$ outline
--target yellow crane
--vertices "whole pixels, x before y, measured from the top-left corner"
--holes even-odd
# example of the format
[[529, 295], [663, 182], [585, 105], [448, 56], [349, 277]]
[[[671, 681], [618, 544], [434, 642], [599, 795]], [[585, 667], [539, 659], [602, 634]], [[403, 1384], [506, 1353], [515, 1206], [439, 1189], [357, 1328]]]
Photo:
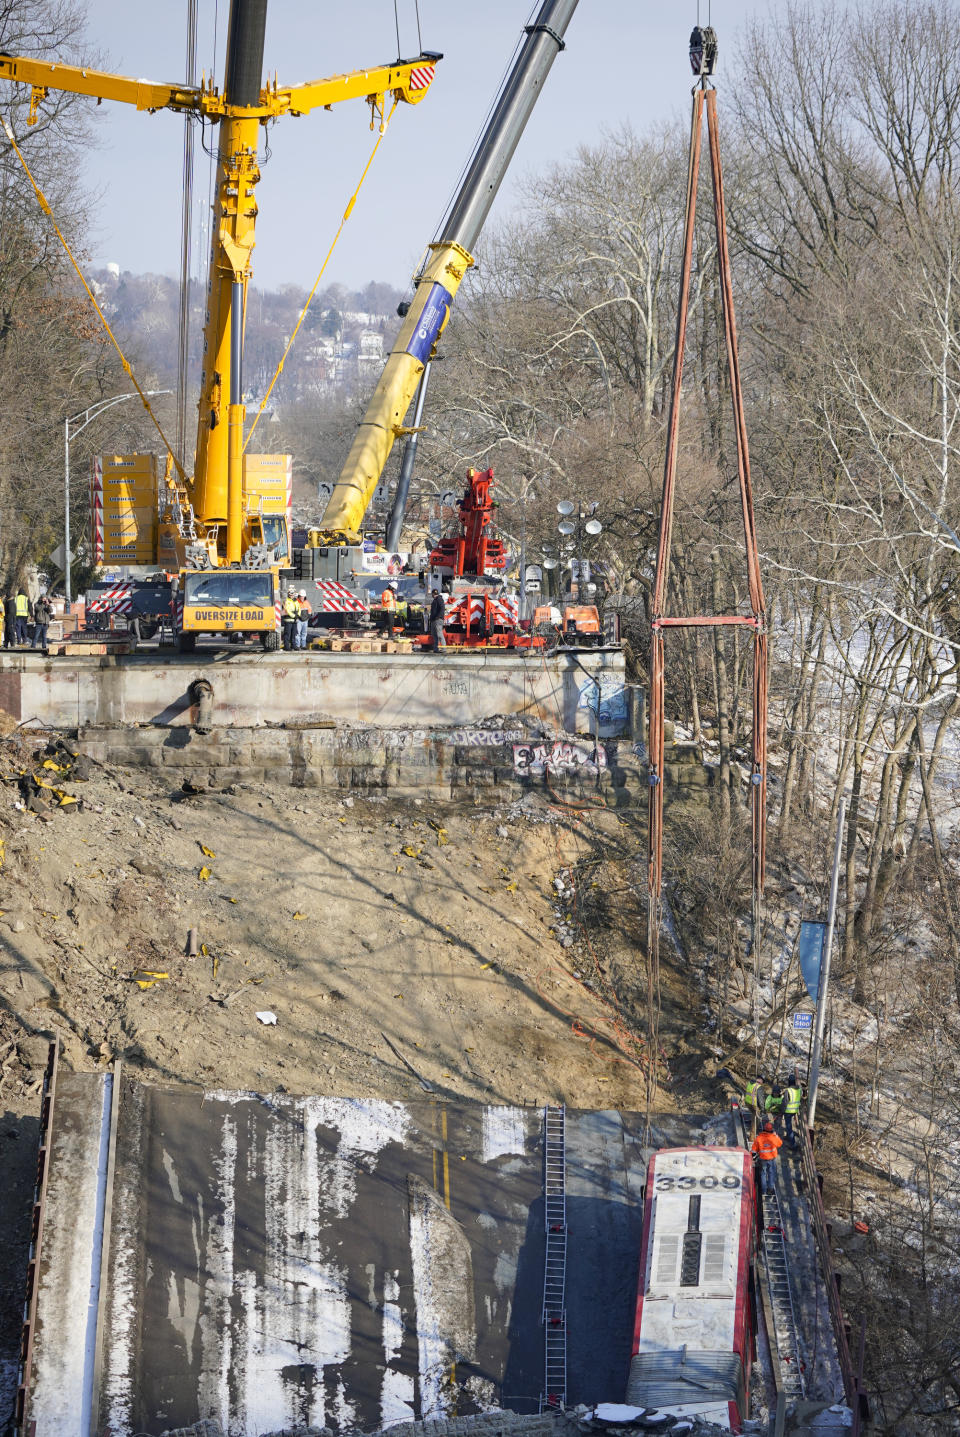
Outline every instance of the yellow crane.
[[[525, 30], [512, 66], [500, 90], [453, 201], [415, 279], [415, 293], [400, 331], [328, 502], [319, 529], [311, 532], [311, 545], [327, 551], [323, 565], [313, 570], [315, 577], [344, 578], [351, 570], [350, 552], [362, 544], [360, 526], [397, 436], [409, 436], [387, 536], [388, 550], [398, 546], [430, 363], [464, 275], [474, 263], [472, 252], [528, 120], [558, 53], [565, 48], [564, 35], [579, 0], [543, 0]], [[403, 421], [416, 394], [417, 400], [413, 426], [407, 428]]]
[[425, 98], [441, 55], [427, 51], [414, 58], [290, 87], [262, 81], [267, 0], [231, 0], [223, 91], [210, 80], [198, 87], [153, 83], [66, 64], [0, 55], [0, 78], [31, 86], [29, 123], [34, 123], [48, 91], [59, 90], [128, 104], [151, 113], [163, 109], [193, 113], [219, 123], [219, 144], [194, 474], [171, 484], [169, 509], [180, 573], [176, 623], [182, 649], [192, 649], [200, 632], [259, 631], [266, 648], [279, 644], [279, 561], [255, 513], [244, 513], [243, 478], [244, 407], [242, 385], [244, 315], [257, 215], [255, 188], [260, 176], [256, 150], [260, 126], [288, 115], [301, 116], [349, 99], [364, 98], [383, 122], [388, 98], [413, 105]]

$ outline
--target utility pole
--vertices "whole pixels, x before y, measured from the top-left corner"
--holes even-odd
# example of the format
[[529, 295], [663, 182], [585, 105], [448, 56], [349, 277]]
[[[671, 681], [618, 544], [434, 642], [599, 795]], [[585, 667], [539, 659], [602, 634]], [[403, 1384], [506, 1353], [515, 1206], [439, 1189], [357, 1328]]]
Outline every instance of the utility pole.
[[814, 1039], [809, 1079], [807, 1125], [810, 1130], [814, 1127], [829, 983], [836, 909], [840, 862], [845, 818], [845, 799], [841, 798], [838, 807], [837, 826], [830, 891], [826, 934], [817, 989], [817, 1004]]

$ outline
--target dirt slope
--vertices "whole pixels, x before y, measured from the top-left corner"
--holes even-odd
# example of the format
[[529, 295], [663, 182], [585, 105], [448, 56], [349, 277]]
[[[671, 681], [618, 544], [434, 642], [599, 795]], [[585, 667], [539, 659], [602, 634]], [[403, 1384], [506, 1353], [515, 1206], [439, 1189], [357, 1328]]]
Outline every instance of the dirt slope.
[[[628, 1037], [603, 993], [604, 973], [584, 971], [584, 949], [562, 947], [553, 931], [575, 903], [570, 881], [556, 876], [591, 853], [601, 827], [616, 837], [620, 820], [600, 810], [586, 816], [535, 797], [501, 810], [324, 796], [240, 785], [192, 795], [167, 789], [155, 778], [95, 770], [84, 783], [39, 767], [44, 755], [26, 746], [11, 763], [0, 815], [6, 858], [0, 874], [0, 995], [4, 1040], [18, 1044], [6, 1090], [18, 1091], [36, 1079], [44, 1033], [59, 1032], [68, 1064], [80, 1070], [119, 1059], [151, 1079], [252, 1088], [404, 1095], [421, 1087], [403, 1057], [435, 1088], [487, 1100], [635, 1107], [643, 1100], [643, 1079]], [[80, 798], [76, 805], [24, 811], [24, 767]], [[633, 950], [625, 912], [606, 911], [597, 925]], [[188, 929], [195, 928], [206, 952], [186, 957]], [[169, 974], [142, 988], [135, 977], [144, 972]], [[276, 1026], [258, 1022], [257, 1010], [276, 1014]]]

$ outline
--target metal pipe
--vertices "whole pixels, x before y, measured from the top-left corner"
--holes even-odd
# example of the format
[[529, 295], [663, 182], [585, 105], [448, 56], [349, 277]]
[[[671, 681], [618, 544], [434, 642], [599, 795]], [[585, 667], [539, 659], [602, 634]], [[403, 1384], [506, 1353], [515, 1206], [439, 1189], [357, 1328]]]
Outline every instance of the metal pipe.
[[535, 20], [528, 26], [516, 60], [496, 102], [493, 113], [475, 150], [456, 198], [442, 226], [438, 243], [455, 243], [472, 252], [538, 96], [557, 55], [564, 46], [563, 36], [579, 0], [544, 0]]
[[64, 546], [65, 614], [69, 614], [72, 603], [72, 589], [70, 551], [70, 476], [69, 425], [70, 421], [68, 416], [65, 421], [64, 451], [65, 455], [64, 470]]
[[[181, 261], [178, 336], [177, 424], [177, 456], [186, 469], [187, 397], [187, 375], [189, 356], [189, 312], [192, 227], [194, 155], [194, 133], [192, 116], [188, 112], [184, 117], [184, 138], [182, 192]], [[188, 86], [196, 87], [197, 8], [198, 0], [188, 0], [186, 67], [185, 81]]]
[[393, 504], [387, 526], [385, 540], [387, 549], [392, 552], [398, 548], [411, 483], [431, 366], [429, 359], [425, 365], [417, 393], [412, 433], [408, 435], [405, 445]]
[[257, 161], [260, 119], [249, 111], [259, 103], [267, 0], [231, 0], [224, 95], [233, 112], [221, 119], [210, 262], [192, 502], [197, 516], [206, 526], [227, 523], [228, 549], [239, 562], [243, 536], [230, 526], [239, 514], [239, 489], [233, 512], [229, 500], [230, 446], [237, 417], [230, 414], [229, 405], [240, 403], [240, 386], [227, 384], [232, 375], [232, 346], [238, 336], [230, 327], [236, 319], [242, 338], [242, 305], [238, 310], [231, 293], [237, 279], [246, 284], [254, 239], [256, 207], [252, 194], [260, 176]]
[[229, 104], [248, 107], [258, 105], [260, 96], [267, 6], [267, 0], [232, 0], [229, 19], [225, 82], [225, 99]]
[[242, 390], [243, 312], [244, 286], [242, 281], [235, 280], [231, 287], [230, 336], [230, 395], [228, 409], [227, 519], [227, 564], [236, 564], [242, 560], [242, 548], [243, 498], [242, 493], [242, 450], [245, 413]]
[[828, 909], [827, 928], [818, 984], [816, 1019], [808, 1092], [807, 1127], [812, 1130], [814, 1126], [821, 1062], [822, 1044], [826, 1013], [835, 922], [840, 862], [845, 818], [845, 799], [841, 798], [838, 809], [837, 828]]
[[242, 403], [243, 318], [244, 284], [239, 280], [234, 280], [231, 289], [231, 343], [230, 402], [236, 404]]

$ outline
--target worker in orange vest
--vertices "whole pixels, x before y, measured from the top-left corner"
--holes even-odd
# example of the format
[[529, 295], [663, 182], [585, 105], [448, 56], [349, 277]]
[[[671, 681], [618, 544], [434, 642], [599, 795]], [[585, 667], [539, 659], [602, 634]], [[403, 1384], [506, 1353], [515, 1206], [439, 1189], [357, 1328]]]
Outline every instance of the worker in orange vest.
[[751, 1150], [758, 1160], [761, 1193], [774, 1193], [774, 1166], [783, 1140], [775, 1133], [772, 1120], [767, 1119], [764, 1123], [761, 1131], [756, 1134]]
[[383, 612], [382, 625], [383, 629], [392, 637], [395, 625], [397, 606], [397, 593], [395, 585], [388, 585], [384, 590], [381, 596], [381, 608]]

